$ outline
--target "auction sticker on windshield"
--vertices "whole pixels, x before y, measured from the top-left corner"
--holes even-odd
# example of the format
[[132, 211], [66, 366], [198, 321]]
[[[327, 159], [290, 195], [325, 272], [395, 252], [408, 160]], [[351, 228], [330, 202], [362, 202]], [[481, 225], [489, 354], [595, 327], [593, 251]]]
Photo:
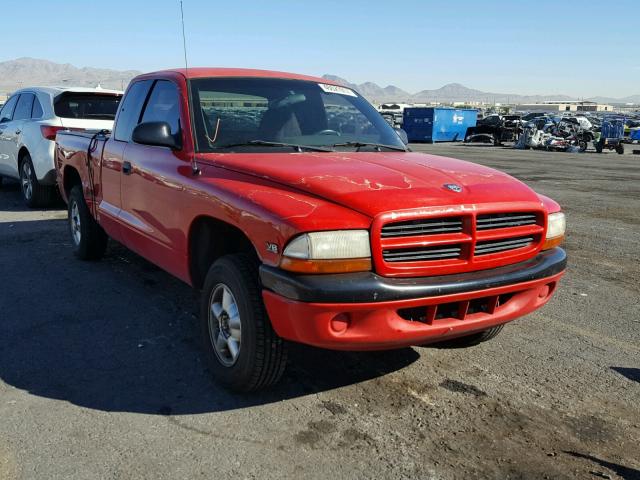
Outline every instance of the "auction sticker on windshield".
[[352, 90], [348, 88], [340, 86], [327, 84], [318, 84], [323, 91], [327, 93], [333, 93], [357, 97], [357, 94]]

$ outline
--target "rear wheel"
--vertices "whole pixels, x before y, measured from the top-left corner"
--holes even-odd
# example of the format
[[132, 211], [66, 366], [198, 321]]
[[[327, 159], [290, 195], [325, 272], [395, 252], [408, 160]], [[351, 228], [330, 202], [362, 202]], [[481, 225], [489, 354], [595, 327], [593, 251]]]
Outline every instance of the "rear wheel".
[[257, 264], [253, 258], [244, 254], [235, 254], [222, 257], [213, 264], [207, 275], [202, 293], [201, 306], [201, 335], [204, 351], [209, 367], [217, 381], [229, 389], [246, 392], [262, 389], [276, 383], [280, 378], [286, 365], [287, 354], [285, 343], [273, 330], [262, 300]]
[[434, 344], [439, 347], [448, 348], [462, 348], [474, 346], [492, 339], [498, 335], [505, 325], [499, 325], [489, 329], [469, 335], [448, 340]]
[[621, 143], [619, 143], [616, 147], [616, 152], [621, 155], [624, 154], [624, 145]]
[[22, 157], [20, 163], [20, 181], [22, 194], [26, 205], [30, 208], [42, 207], [51, 205], [55, 198], [55, 190], [53, 186], [42, 185], [38, 182], [30, 155], [26, 152]]
[[68, 211], [69, 229], [74, 250], [74, 254], [79, 258], [83, 260], [96, 260], [101, 258], [105, 253], [108, 241], [108, 237], [104, 231], [92, 216], [87, 205], [80, 185], [76, 185], [70, 191], [68, 205]]
[[595, 143], [595, 148], [597, 153], [602, 153], [603, 149], [603, 145], [602, 142], [598, 141], [600, 142]]
[[587, 148], [587, 142], [584, 140], [579, 140], [578, 143], [579, 151], [581, 152], [585, 152]]

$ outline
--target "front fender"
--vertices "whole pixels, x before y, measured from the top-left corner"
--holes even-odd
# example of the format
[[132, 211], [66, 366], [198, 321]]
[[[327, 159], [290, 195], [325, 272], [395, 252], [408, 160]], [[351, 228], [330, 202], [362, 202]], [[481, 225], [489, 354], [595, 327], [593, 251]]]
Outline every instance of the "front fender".
[[207, 198], [207, 212], [199, 211], [193, 218], [204, 215], [211, 216], [234, 226], [240, 230], [250, 239], [263, 263], [274, 266], [279, 264], [282, 250], [291, 238], [303, 232], [345, 229], [368, 229], [373, 221], [369, 217], [331, 202], [270, 181], [212, 166], [204, 166], [199, 182], [199, 189]]

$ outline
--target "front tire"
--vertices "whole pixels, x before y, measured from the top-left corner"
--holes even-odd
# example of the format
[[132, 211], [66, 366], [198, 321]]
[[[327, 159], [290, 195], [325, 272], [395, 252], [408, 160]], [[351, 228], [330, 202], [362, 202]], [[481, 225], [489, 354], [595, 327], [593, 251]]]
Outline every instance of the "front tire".
[[81, 185], [76, 185], [70, 190], [68, 205], [68, 213], [69, 227], [74, 253], [80, 260], [99, 260], [105, 253], [108, 241], [108, 237], [102, 228], [93, 217], [86, 203]]
[[276, 383], [282, 375], [286, 366], [287, 354], [285, 343], [273, 330], [262, 300], [257, 264], [253, 258], [244, 254], [234, 254], [222, 257], [212, 265], [207, 275], [201, 297], [201, 338], [207, 362], [214, 377], [224, 386], [234, 391], [247, 392], [266, 388]]
[[621, 143], [616, 146], [616, 152], [621, 155], [625, 154], [624, 153], [624, 145]]
[[53, 186], [42, 185], [38, 182], [30, 155], [26, 152], [22, 157], [19, 167], [20, 171], [20, 182], [23, 198], [26, 205], [30, 208], [45, 207], [50, 205], [54, 202], [55, 196], [55, 190]]

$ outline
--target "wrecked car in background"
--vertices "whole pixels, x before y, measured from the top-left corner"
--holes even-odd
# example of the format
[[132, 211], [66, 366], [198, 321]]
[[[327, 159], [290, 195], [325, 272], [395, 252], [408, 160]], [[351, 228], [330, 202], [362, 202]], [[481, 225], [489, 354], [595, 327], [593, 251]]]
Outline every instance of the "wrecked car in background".
[[492, 143], [496, 146], [500, 145], [504, 142], [512, 142], [517, 140], [522, 132], [522, 123], [520, 115], [507, 115], [491, 114], [477, 121], [476, 127], [471, 127], [467, 130], [464, 141], [467, 143], [475, 142]]

